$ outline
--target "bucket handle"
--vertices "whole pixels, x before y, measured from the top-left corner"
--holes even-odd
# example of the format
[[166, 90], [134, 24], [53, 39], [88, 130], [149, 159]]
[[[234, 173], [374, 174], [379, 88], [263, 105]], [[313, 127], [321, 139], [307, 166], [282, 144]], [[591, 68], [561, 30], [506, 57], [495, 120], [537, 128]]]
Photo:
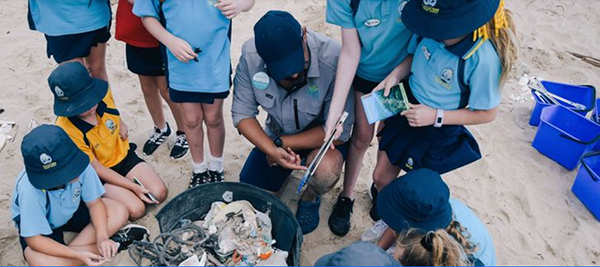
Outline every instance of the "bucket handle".
[[565, 134], [561, 134], [560, 136], [564, 138], [580, 144], [586, 145], [590, 145], [595, 143], [599, 141], [600, 139], [600, 134], [591, 140], [587, 142], [582, 141], [574, 138]]
[[596, 182], [600, 181], [594, 174], [593, 176], [594, 172], [591, 169], [583, 159], [584, 158], [591, 156], [600, 155], [600, 151], [594, 151], [589, 153], [588, 153], [583, 156], [581, 161], [582, 165], [590, 175], [590, 176], [594, 182]]

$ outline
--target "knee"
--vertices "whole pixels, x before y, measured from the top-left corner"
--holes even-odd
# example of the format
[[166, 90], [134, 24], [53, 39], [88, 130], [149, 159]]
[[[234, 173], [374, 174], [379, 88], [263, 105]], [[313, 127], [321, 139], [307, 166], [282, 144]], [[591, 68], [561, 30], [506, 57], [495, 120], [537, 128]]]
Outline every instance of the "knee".
[[204, 121], [209, 128], [216, 128], [220, 127], [224, 124], [222, 116], [220, 116], [217, 114], [213, 115], [215, 116], [206, 116], [204, 117]]
[[338, 160], [336, 157], [327, 157], [323, 159], [316, 172], [314, 177], [310, 180], [309, 185], [318, 195], [322, 195], [330, 191], [336, 184], [338, 182], [341, 175], [342, 160], [340, 155]]
[[201, 127], [201, 123], [202, 117], [197, 115], [189, 114], [184, 114], [184, 123], [187, 129], [195, 129], [199, 127]]
[[376, 167], [374, 171], [373, 172], [373, 182], [378, 190], [381, 190], [391, 182], [395, 177], [381, 169]]
[[145, 205], [142, 201], [138, 199], [138, 200], [126, 204], [126, 205], [130, 220], [133, 221], [137, 220], [141, 218], [145, 215]]
[[124, 205], [116, 201], [112, 201], [108, 203], [105, 200], [105, 205], [107, 210], [107, 214], [108, 218], [112, 221], [112, 220], [120, 222], [124, 224], [128, 221], [129, 213], [128, 208]]
[[168, 193], [168, 189], [164, 185], [159, 188], [159, 189], [152, 192], [159, 202], [161, 203], [167, 199]]
[[355, 148], [359, 149], [360, 150], [366, 150], [369, 146], [372, 140], [373, 136], [374, 135], [370, 132], [357, 131], [356, 133], [353, 133], [351, 140], [351, 145]]
[[141, 84], [141, 86], [142, 92], [145, 97], [155, 96], [159, 93], [156, 87], [148, 84]]

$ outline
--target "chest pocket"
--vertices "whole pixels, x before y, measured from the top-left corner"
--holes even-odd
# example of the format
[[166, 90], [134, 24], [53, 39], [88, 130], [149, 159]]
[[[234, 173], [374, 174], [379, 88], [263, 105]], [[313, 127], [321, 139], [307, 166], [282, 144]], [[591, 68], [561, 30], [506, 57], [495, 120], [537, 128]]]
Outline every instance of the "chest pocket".
[[315, 124], [319, 124], [319, 119], [324, 123], [323, 119], [319, 116], [322, 112], [322, 107], [321, 102], [318, 102], [311, 99], [300, 99], [294, 98], [294, 116], [297, 130], [300, 130], [304, 127], [311, 126]]
[[268, 112], [268, 111], [274, 107], [275, 96], [272, 94], [266, 91], [259, 91], [255, 94], [256, 100], [264, 110]]

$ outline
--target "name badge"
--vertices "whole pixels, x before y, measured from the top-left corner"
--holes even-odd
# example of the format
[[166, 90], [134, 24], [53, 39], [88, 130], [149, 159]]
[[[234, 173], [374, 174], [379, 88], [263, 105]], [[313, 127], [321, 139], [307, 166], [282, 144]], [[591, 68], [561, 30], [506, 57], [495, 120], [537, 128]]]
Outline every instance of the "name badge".
[[381, 24], [381, 21], [378, 19], [370, 19], [366, 21], [365, 21], [364, 25], [367, 27], [375, 27]]

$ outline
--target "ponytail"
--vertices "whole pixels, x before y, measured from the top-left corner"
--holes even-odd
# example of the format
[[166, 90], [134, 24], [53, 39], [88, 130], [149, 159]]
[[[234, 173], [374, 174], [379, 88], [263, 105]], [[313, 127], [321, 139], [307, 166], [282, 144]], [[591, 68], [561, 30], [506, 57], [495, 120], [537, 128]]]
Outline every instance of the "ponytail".
[[467, 266], [471, 265], [467, 258], [462, 246], [451, 236], [444, 230], [431, 231], [424, 233], [418, 229], [413, 228], [400, 235], [397, 241], [397, 246], [405, 249], [403, 255], [396, 255], [403, 266]]

